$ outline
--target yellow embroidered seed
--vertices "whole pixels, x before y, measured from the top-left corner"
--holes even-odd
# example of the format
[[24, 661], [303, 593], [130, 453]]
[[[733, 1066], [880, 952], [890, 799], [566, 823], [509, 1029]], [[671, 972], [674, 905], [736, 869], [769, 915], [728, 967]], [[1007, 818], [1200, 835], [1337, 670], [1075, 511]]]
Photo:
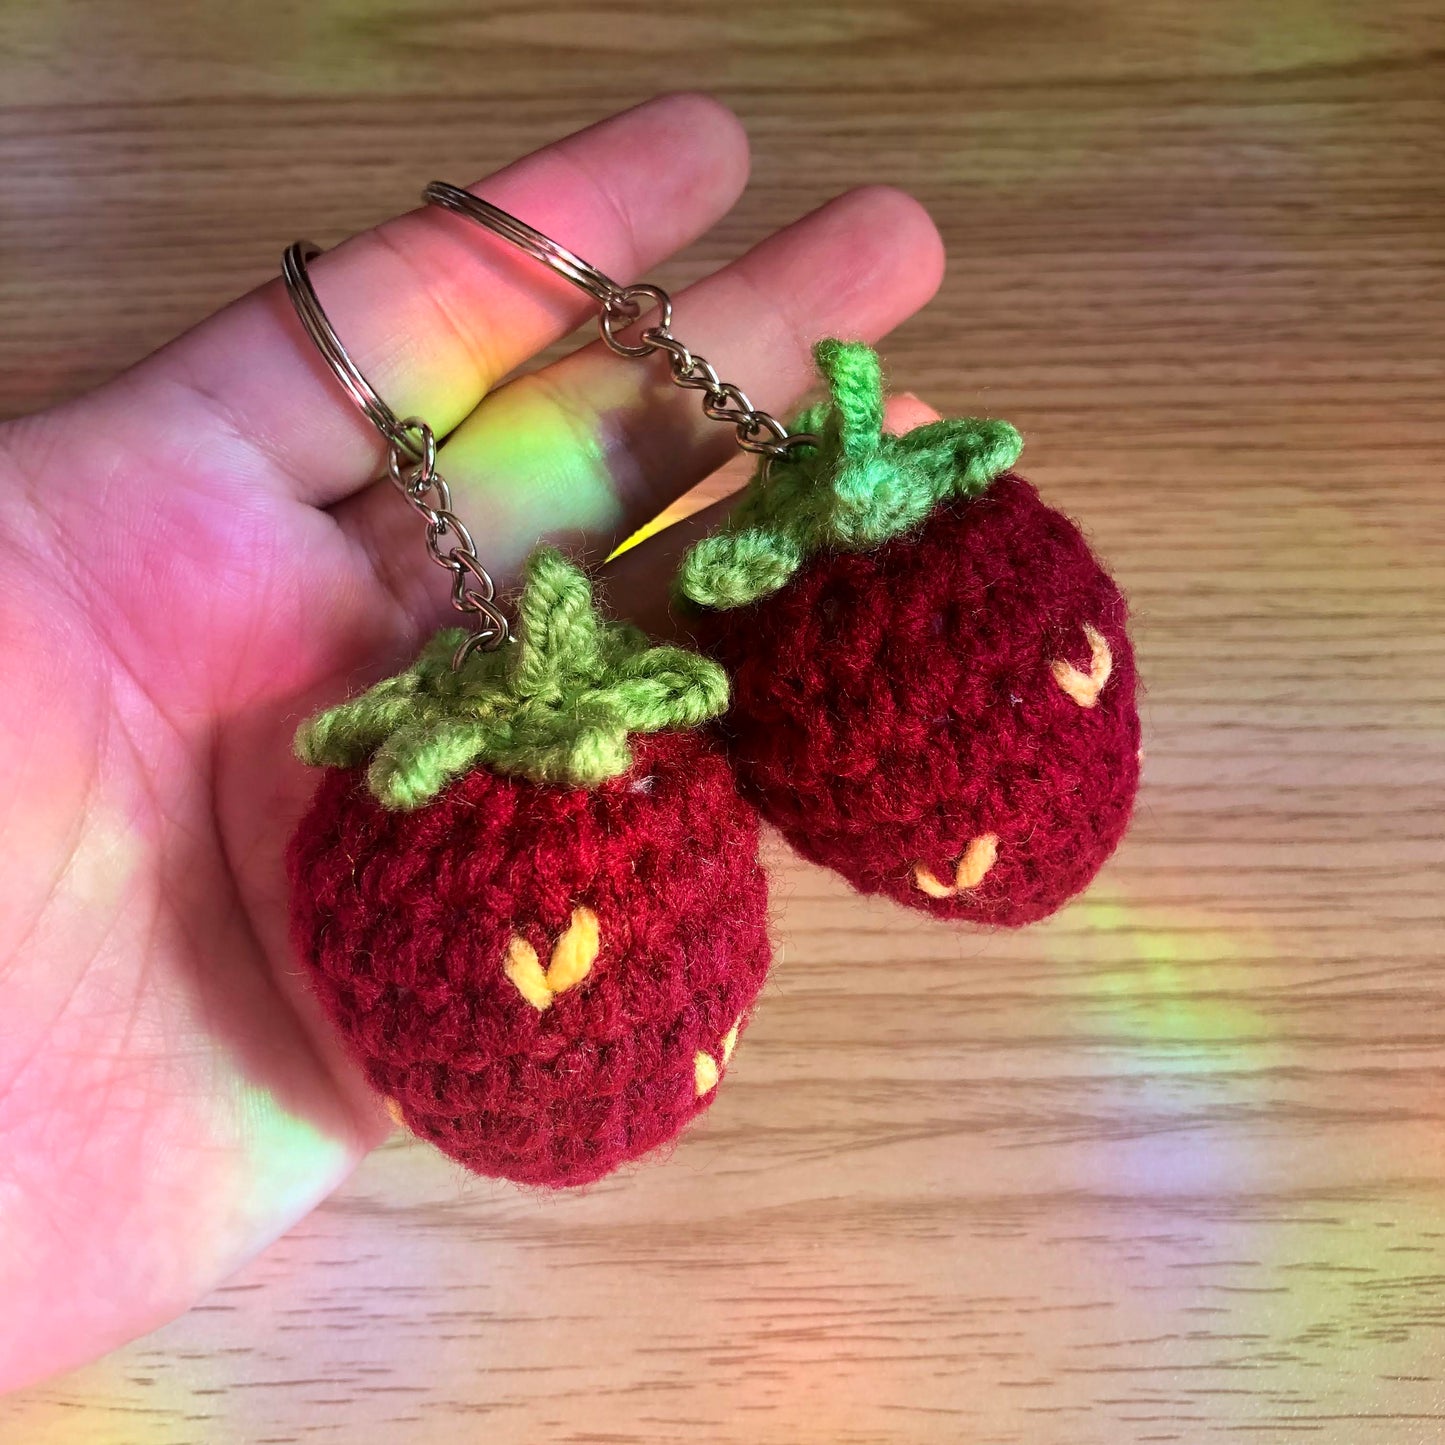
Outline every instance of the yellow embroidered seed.
[[553, 994], [532, 945], [523, 938], [514, 935], [509, 942], [504, 972], [525, 1000], [540, 1012], [551, 1006]]
[[406, 1124], [400, 1104], [394, 1099], [388, 1097], [383, 1100], [386, 1112], [398, 1127], [405, 1128]]
[[972, 839], [957, 866], [953, 885], [945, 885], [922, 863], [915, 865], [914, 873], [916, 886], [929, 896], [938, 899], [946, 899], [978, 886], [997, 860], [999, 841], [997, 834], [987, 833]]
[[1051, 673], [1062, 690], [1079, 705], [1086, 708], [1094, 707], [1112, 672], [1113, 661], [1111, 651], [1105, 638], [1092, 625], [1085, 623], [1083, 629], [1091, 654], [1090, 671], [1086, 674], [1065, 660], [1055, 660], [1051, 665]]
[[722, 1040], [721, 1051], [722, 1059], [724, 1064], [729, 1063], [735, 1049], [738, 1037], [741, 1020], [739, 1018], [732, 1026]]
[[562, 992], [574, 986], [588, 975], [596, 959], [600, 944], [600, 930], [597, 915], [585, 906], [573, 909], [570, 925], [554, 948], [546, 975], [546, 984], [553, 994]]
[[996, 834], [988, 833], [975, 838], [970, 843], [958, 865], [955, 882], [956, 889], [960, 891], [977, 887], [995, 863], [998, 855], [998, 838]]
[[695, 1055], [695, 1083], [697, 1096], [701, 1097], [716, 1087], [720, 1076], [720, 1070], [717, 1062], [710, 1054], [700, 1051]]
[[600, 925], [596, 915], [590, 908], [578, 907], [573, 910], [569, 926], [552, 950], [548, 968], [544, 973], [532, 944], [515, 934], [509, 942], [504, 972], [526, 1001], [539, 1011], [547, 1010], [556, 995], [577, 985], [589, 974], [600, 949]]
[[927, 866], [921, 863], [915, 866], [914, 873], [916, 886], [927, 895], [936, 899], [945, 899], [953, 896], [956, 891], [953, 887], [940, 882]]

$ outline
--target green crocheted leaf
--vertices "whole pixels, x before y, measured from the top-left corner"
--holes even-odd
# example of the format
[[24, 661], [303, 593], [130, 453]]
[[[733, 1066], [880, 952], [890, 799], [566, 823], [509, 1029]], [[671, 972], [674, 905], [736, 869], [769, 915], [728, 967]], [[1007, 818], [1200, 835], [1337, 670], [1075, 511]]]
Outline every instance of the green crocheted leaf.
[[825, 549], [866, 550], [918, 527], [942, 501], [976, 496], [1017, 461], [1023, 443], [1016, 429], [1005, 421], [967, 418], [937, 421], [896, 437], [883, 432], [885, 393], [878, 354], [864, 344], [826, 340], [815, 345], [814, 358], [830, 392], [830, 400], [802, 412], [792, 429], [817, 434], [819, 445], [796, 447], [774, 463], [766, 486], [761, 466], [722, 529], [695, 545], [685, 557], [677, 583], [682, 596], [701, 606], [722, 610], [743, 606], [782, 588], [809, 556]]
[[527, 562], [514, 643], [493, 652], [472, 652], [459, 672], [450, 661], [464, 634], [454, 628], [437, 633], [410, 668], [306, 722], [296, 734], [296, 753], [307, 764], [341, 767], [367, 766], [368, 787], [386, 807], [404, 810], [425, 805], [453, 779], [477, 766], [538, 781], [588, 787], [625, 772], [631, 763], [630, 735], [667, 729], [694, 727], [725, 710], [728, 694], [727, 676], [718, 664], [680, 647], [652, 645], [638, 628], [598, 616], [587, 576], [552, 548], [537, 548]]

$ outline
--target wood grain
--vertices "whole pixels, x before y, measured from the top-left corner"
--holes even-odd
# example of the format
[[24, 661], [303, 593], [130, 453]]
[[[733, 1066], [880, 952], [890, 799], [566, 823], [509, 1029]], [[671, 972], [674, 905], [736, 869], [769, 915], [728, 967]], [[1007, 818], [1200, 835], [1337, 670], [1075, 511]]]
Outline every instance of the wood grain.
[[914, 189], [939, 217], [953, 265], [942, 296], [888, 345], [895, 380], [944, 407], [1008, 414], [1026, 432], [1030, 475], [1087, 524], [1134, 598], [1146, 696], [1146, 787], [1134, 835], [1088, 899], [1025, 935], [967, 938], [850, 896], [817, 871], [776, 858], [783, 964], [720, 1103], [669, 1163], [561, 1200], [466, 1180], [425, 1150], [390, 1144], [329, 1204], [186, 1318], [89, 1369], [0, 1403], [4, 1442], [386, 1442], [517, 1441], [902, 1442], [1427, 1441], [1445, 1437], [1445, 884], [1445, 181], [1441, 4], [1136, 0], [681, 7], [383, 3], [54, 0], [1, 10], [0, 406], [19, 413], [89, 386], [260, 278], [294, 234], [329, 240], [412, 203], [420, 177], [473, 175], [659, 88], [705, 86], [737, 106], [755, 143], [755, 181], [737, 212], [661, 277], [694, 277], [842, 187], [880, 178]]

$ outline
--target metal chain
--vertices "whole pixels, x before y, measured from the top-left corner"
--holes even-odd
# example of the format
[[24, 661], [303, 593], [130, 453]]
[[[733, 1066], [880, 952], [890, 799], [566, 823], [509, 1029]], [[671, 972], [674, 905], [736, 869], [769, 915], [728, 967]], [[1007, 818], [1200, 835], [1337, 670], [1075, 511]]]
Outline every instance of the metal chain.
[[[810, 433], [789, 433], [786, 427], [768, 412], [756, 407], [738, 386], [722, 380], [716, 369], [702, 355], [694, 353], [671, 332], [672, 302], [668, 293], [651, 283], [614, 288], [601, 302], [599, 328], [603, 341], [618, 355], [640, 359], [660, 350], [667, 355], [672, 382], [680, 388], [703, 391], [703, 411], [707, 417], [733, 425], [740, 449], [765, 457], [764, 482], [773, 461], [797, 446], [818, 444], [820, 438]], [[625, 342], [619, 335], [644, 315], [643, 300], [659, 313], [659, 322], [642, 330], [635, 343]]]
[[[603, 340], [617, 354], [638, 360], [659, 351], [667, 355], [672, 382], [680, 388], [702, 391], [705, 416], [733, 425], [740, 449], [765, 457], [764, 481], [773, 461], [800, 445], [818, 445], [818, 437], [809, 433], [789, 433], [783, 423], [755, 405], [737, 385], [724, 381], [708, 359], [693, 352], [671, 333], [672, 300], [664, 290], [651, 284], [638, 284], [594, 294], [600, 305], [599, 328]], [[510, 640], [509, 620], [496, 603], [494, 582], [479, 560], [472, 533], [452, 509], [450, 487], [436, 469], [437, 443], [431, 427], [418, 416], [399, 421], [394, 432], [385, 432], [388, 444], [387, 468], [391, 481], [426, 524], [426, 547], [431, 560], [452, 573], [451, 606], [474, 620], [474, 629], [453, 653], [452, 668], [459, 669], [474, 649], [494, 650]], [[637, 342], [627, 342], [619, 335], [644, 315], [643, 301], [659, 312], [659, 321], [640, 332]]]
[[[474, 649], [495, 650], [511, 636], [507, 618], [496, 602], [493, 580], [479, 560], [472, 533], [452, 509], [451, 489], [436, 469], [438, 444], [430, 426], [417, 416], [399, 420], [357, 368], [332, 327], [310, 281], [307, 264], [320, 250], [312, 242], [298, 241], [286, 250], [282, 270], [287, 292], [305, 328], [340, 384], [387, 442], [387, 473], [410, 506], [425, 520], [428, 556], [452, 574], [451, 606], [473, 621], [474, 628], [453, 653], [452, 668], [459, 669]], [[580, 287], [600, 306], [599, 329], [604, 342], [617, 354], [637, 360], [664, 351], [675, 386], [701, 392], [705, 416], [732, 425], [740, 448], [763, 457], [764, 482], [774, 462], [797, 446], [818, 445], [819, 438], [809, 433], [790, 434], [780, 421], [754, 405], [738, 386], [722, 380], [714, 366], [675, 337], [671, 330], [673, 304], [667, 292], [649, 283], [621, 286], [549, 238], [498, 207], [446, 182], [431, 182], [423, 197], [485, 226]], [[633, 343], [621, 335], [652, 308], [658, 312], [658, 322], [642, 330]]]
[[[649, 283], [613, 288], [600, 297], [599, 329], [605, 343], [618, 355], [641, 359], [661, 350], [667, 355], [672, 382], [680, 388], [702, 391], [705, 416], [732, 425], [741, 450], [766, 457], [765, 469], [795, 447], [819, 443], [812, 433], [789, 433], [783, 423], [755, 405], [737, 385], [724, 381], [706, 357], [694, 353], [671, 332], [672, 300], [664, 290]], [[394, 434], [388, 434], [387, 470], [393, 483], [426, 524], [426, 547], [431, 560], [452, 573], [451, 605], [474, 620], [474, 628], [453, 655], [452, 668], [459, 669], [474, 649], [493, 650], [509, 640], [509, 621], [496, 603], [494, 582], [479, 560], [472, 533], [452, 509], [450, 487], [436, 469], [437, 443], [431, 427], [418, 416], [400, 420]], [[637, 342], [627, 342], [619, 335], [644, 315], [643, 301], [659, 312], [659, 321], [640, 332]]]
[[387, 474], [411, 507], [426, 521], [426, 548], [431, 560], [452, 573], [451, 604], [457, 611], [474, 620], [474, 629], [461, 643], [452, 657], [452, 669], [459, 669], [473, 650], [494, 650], [509, 640], [509, 621], [495, 602], [494, 581], [480, 561], [471, 532], [453, 510], [449, 486], [436, 469], [437, 443], [430, 425], [416, 416], [400, 422], [400, 436], [388, 439]]
[[453, 652], [452, 667], [457, 670], [475, 649], [495, 650], [510, 637], [509, 621], [494, 601], [495, 590], [492, 578], [480, 563], [472, 535], [453, 510], [449, 487], [437, 471], [437, 440], [429, 424], [417, 417], [399, 419], [368, 381], [347, 352], [321, 304], [311, 280], [307, 263], [321, 252], [314, 243], [298, 239], [283, 254], [282, 273], [285, 288], [298, 317], [336, 379], [387, 444], [387, 470], [391, 480], [426, 523], [426, 546], [431, 559], [452, 574], [451, 600], [454, 609], [473, 620], [474, 629]]

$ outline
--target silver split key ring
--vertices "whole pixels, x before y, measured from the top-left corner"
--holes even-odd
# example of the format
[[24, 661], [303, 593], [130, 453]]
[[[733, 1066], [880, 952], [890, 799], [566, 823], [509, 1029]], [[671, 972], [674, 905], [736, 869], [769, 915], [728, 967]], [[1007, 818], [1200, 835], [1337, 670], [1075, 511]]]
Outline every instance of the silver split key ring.
[[431, 560], [452, 574], [451, 604], [472, 622], [473, 629], [453, 653], [452, 668], [459, 669], [474, 650], [491, 651], [503, 645], [511, 635], [508, 619], [496, 603], [494, 581], [479, 560], [472, 534], [453, 510], [449, 486], [437, 470], [437, 439], [431, 427], [420, 417], [398, 418], [367, 380], [346, 351], [320, 303], [308, 271], [308, 264], [322, 249], [310, 241], [298, 240], [283, 255], [282, 274], [287, 293], [300, 321], [344, 391], [387, 443], [387, 473], [393, 483], [426, 523], [426, 547]]
[[[590, 296], [600, 307], [598, 321], [601, 338], [616, 355], [640, 359], [660, 350], [667, 354], [672, 382], [680, 388], [703, 391], [703, 411], [708, 418], [733, 424], [740, 449], [764, 457], [764, 482], [774, 461], [796, 447], [818, 445], [819, 438], [810, 433], [790, 433], [774, 416], [755, 406], [735, 384], [723, 381], [712, 364], [678, 340], [671, 330], [673, 307], [671, 297], [661, 288], [646, 282], [623, 287], [566, 248], [504, 210], [466, 190], [443, 181], [432, 181], [423, 191], [423, 200], [476, 222], [544, 264]], [[633, 343], [622, 339], [622, 334], [649, 311], [656, 310], [658, 321], [640, 331]]]

